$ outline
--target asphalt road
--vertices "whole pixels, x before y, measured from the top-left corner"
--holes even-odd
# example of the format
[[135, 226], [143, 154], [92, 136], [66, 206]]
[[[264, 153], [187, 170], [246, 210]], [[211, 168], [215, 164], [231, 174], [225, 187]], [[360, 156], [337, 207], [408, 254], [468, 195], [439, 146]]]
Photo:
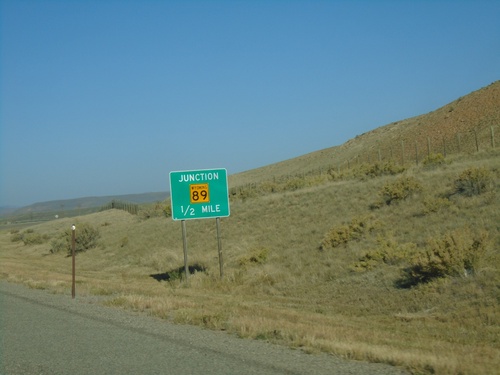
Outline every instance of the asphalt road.
[[0, 281], [0, 375], [109, 374], [218, 374], [264, 374], [268, 375], [297, 374], [371, 374], [406, 374], [402, 370], [387, 365], [350, 361], [327, 355], [312, 355], [260, 341], [246, 340], [221, 332], [214, 332], [195, 327], [177, 325], [147, 316], [101, 306], [90, 297], [73, 299], [66, 295], [56, 295]]

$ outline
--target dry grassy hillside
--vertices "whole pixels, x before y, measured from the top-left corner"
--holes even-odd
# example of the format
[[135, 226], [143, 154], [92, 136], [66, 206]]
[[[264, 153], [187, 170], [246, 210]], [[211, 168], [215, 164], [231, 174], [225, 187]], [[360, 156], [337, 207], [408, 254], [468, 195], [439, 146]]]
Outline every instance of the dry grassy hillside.
[[450, 154], [459, 152], [459, 137], [460, 139], [460, 152], [473, 152], [477, 150], [473, 131], [477, 132], [479, 149], [491, 148], [491, 127], [493, 127], [496, 144], [500, 145], [500, 81], [496, 81], [488, 86], [480, 89], [458, 99], [432, 112], [408, 119], [392, 123], [355, 137], [344, 144], [311, 153], [261, 168], [240, 173], [230, 177], [231, 186], [238, 186], [262, 181], [274, 177], [307, 173], [314, 170], [344, 169], [360, 163], [373, 162], [377, 160], [393, 160], [398, 163], [403, 163], [403, 146], [404, 148], [404, 163], [416, 162], [416, 142], [418, 150], [418, 157], [420, 161], [429, 153], [445, 153]]
[[[224, 275], [221, 279], [215, 220], [189, 220], [187, 224], [189, 283], [185, 279], [181, 223], [168, 218], [169, 202], [143, 207], [138, 216], [114, 209], [75, 218], [63, 218], [20, 229], [0, 230], [0, 278], [32, 287], [69, 295], [71, 288], [70, 225], [76, 222], [78, 236], [90, 242], [77, 256], [77, 295], [92, 295], [105, 305], [138, 311], [181, 324], [190, 324], [233, 333], [243, 338], [266, 340], [311, 352], [323, 352], [363, 361], [380, 362], [402, 367], [415, 374], [500, 374], [500, 140], [494, 149], [490, 139], [491, 126], [498, 128], [500, 81], [428, 114], [392, 124], [362, 135], [343, 145], [230, 177], [231, 217], [221, 219]], [[405, 164], [395, 148], [417, 136], [423, 137], [424, 153], [429, 138], [433, 156], [418, 163], [408, 155]], [[434, 155], [440, 138], [447, 134], [449, 151], [457, 131], [462, 135], [461, 152], [450, 152], [446, 157]], [[466, 134], [477, 128], [479, 148], [466, 149]], [[390, 164], [386, 155], [391, 147], [394, 155]]]

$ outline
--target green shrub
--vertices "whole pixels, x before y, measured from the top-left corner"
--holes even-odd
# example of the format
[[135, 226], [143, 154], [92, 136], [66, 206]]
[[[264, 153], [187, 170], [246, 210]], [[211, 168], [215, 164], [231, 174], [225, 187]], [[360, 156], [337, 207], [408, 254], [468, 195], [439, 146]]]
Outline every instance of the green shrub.
[[423, 190], [422, 186], [417, 180], [417, 179], [411, 176], [403, 176], [394, 181], [395, 182], [390, 182], [383, 186], [379, 194], [381, 198], [381, 203], [388, 205], [405, 200], [412, 196], [414, 194]]
[[49, 237], [46, 235], [44, 235], [37, 233], [32, 229], [28, 229], [24, 232], [19, 232], [18, 230], [14, 231], [12, 231], [11, 240], [13, 242], [18, 242], [22, 241], [25, 245], [30, 245], [41, 244], [47, 241]]
[[331, 247], [333, 248], [346, 243], [351, 240], [352, 236], [353, 230], [349, 224], [344, 224], [340, 226], [332, 228], [326, 235], [323, 240], [321, 244], [320, 249], [324, 250], [326, 248]]
[[[100, 234], [99, 229], [85, 223], [81, 223], [83, 224], [78, 225], [76, 230], [75, 247], [76, 253], [81, 252], [97, 247], [98, 243], [98, 239], [100, 238]], [[67, 252], [71, 253], [71, 249]]]
[[374, 250], [366, 252], [359, 260], [359, 261], [353, 264], [352, 269], [357, 272], [370, 270], [382, 263], [392, 265], [396, 265], [408, 261], [411, 256], [415, 253], [417, 246], [413, 243], [400, 244], [391, 237], [384, 236], [377, 239], [378, 247]]
[[120, 247], [122, 247], [122, 248], [128, 245], [129, 241], [129, 240], [128, 236], [126, 236], [122, 238], [119, 243]]
[[461, 194], [466, 196], [470, 196], [479, 195], [488, 191], [492, 190], [494, 180], [493, 175], [489, 169], [483, 168], [477, 168], [473, 167], [467, 169], [462, 172], [454, 182], [455, 188], [455, 193]]
[[48, 236], [32, 232], [34, 233], [25, 233], [23, 236], [22, 240], [25, 245], [30, 245], [41, 244], [47, 241], [49, 237]]
[[432, 153], [423, 159], [422, 163], [425, 169], [430, 169], [446, 164], [446, 161], [444, 156], [440, 153]]
[[[75, 252], [77, 253], [86, 251], [93, 248], [97, 247], [100, 236], [99, 229], [87, 223], [76, 224], [75, 239]], [[50, 252], [52, 253], [56, 253], [64, 249], [68, 254], [72, 254], [72, 231], [69, 227], [60, 237], [52, 241]]]
[[229, 194], [230, 200], [239, 199], [243, 201], [249, 198], [253, 198], [269, 194], [290, 191], [294, 191], [308, 187], [320, 185], [325, 183], [332, 178], [328, 172], [326, 174], [316, 173], [302, 174], [282, 176], [276, 177], [271, 180], [267, 180], [257, 183], [252, 183], [237, 187], [230, 188]]
[[[50, 246], [50, 252], [53, 253], [57, 253], [61, 251], [67, 251], [68, 244], [66, 242], [64, 238], [59, 238], [51, 241]], [[68, 245], [71, 246], [71, 243]]]
[[448, 208], [452, 206], [452, 202], [447, 198], [433, 197], [427, 197], [423, 200], [424, 208], [424, 214], [439, 212], [440, 210]]
[[281, 188], [280, 188], [279, 184], [274, 181], [263, 181], [260, 185], [260, 190], [264, 193], [272, 193], [279, 192]]
[[342, 172], [337, 168], [334, 168], [332, 167], [327, 170], [327, 174], [331, 180], [339, 180], [345, 178], [345, 174]]
[[404, 276], [401, 284], [409, 286], [427, 282], [437, 278], [442, 278], [448, 276], [461, 276], [466, 277], [476, 273], [483, 258], [486, 252], [488, 243], [488, 236], [487, 232], [483, 231], [477, 234], [472, 234], [468, 228], [448, 232], [438, 239], [429, 239], [426, 250], [420, 253], [412, 259], [410, 266], [404, 270]]
[[156, 203], [141, 207], [139, 211], [139, 216], [143, 219], [148, 219], [158, 217], [171, 217], [171, 206], [170, 202], [156, 202]]
[[163, 213], [165, 217], [171, 217], [172, 215], [172, 210], [171, 203], [168, 203], [163, 206]]
[[244, 266], [250, 264], [263, 264], [267, 261], [269, 253], [269, 249], [265, 248], [259, 248], [253, 251], [249, 255], [241, 257], [239, 261], [240, 266]]
[[11, 242], [19, 242], [23, 240], [23, 234], [17, 230], [11, 232], [11, 236], [10, 238]]
[[305, 178], [299, 177], [295, 177], [290, 179], [284, 184], [283, 190], [286, 191], [294, 191], [303, 188], [307, 186], [307, 182]]
[[403, 166], [398, 165], [391, 161], [381, 163], [383, 162], [372, 163], [374, 164], [362, 165], [360, 168], [360, 172], [364, 175], [370, 177], [376, 177], [386, 175], [396, 175], [402, 173], [407, 169]]
[[259, 195], [257, 193], [256, 187], [255, 187], [248, 185], [244, 187], [233, 188], [231, 189], [230, 198], [235, 199], [240, 199], [243, 201], [250, 198], [253, 198]]
[[350, 223], [346, 223], [339, 226], [331, 228], [325, 236], [322, 241], [320, 245], [320, 250], [324, 250], [328, 248], [334, 248], [347, 243], [353, 240], [357, 240], [361, 238], [365, 232], [375, 230], [375, 226], [370, 217], [362, 217], [353, 219]]

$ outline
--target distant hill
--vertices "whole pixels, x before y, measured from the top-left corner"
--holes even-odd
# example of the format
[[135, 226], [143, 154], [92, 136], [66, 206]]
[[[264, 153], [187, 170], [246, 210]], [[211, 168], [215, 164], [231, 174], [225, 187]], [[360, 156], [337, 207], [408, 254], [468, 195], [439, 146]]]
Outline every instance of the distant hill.
[[341, 145], [314, 152], [267, 166], [233, 175], [229, 177], [230, 186], [235, 187], [288, 175], [304, 174], [313, 171], [327, 170], [331, 168], [344, 169], [359, 163], [391, 160], [397, 163], [404, 163], [420, 161], [429, 153], [475, 152], [477, 147], [483, 149], [492, 147], [492, 135], [497, 147], [500, 147], [500, 80], [489, 85], [460, 98], [429, 113], [392, 123], [357, 136]]
[[[460, 98], [429, 113], [392, 123], [357, 136], [341, 145], [321, 150], [270, 165], [229, 176], [229, 188], [263, 181], [283, 176], [325, 172], [332, 168], [342, 170], [358, 163], [373, 162], [379, 160], [383, 162], [391, 160], [397, 163], [416, 162], [423, 159], [429, 153], [440, 153], [473, 152], [478, 148], [489, 148], [496, 144], [500, 148], [500, 80]], [[169, 192], [150, 193], [97, 197], [91, 197], [43, 202], [16, 209], [8, 208], [0, 210], [0, 217], [38, 213], [89, 209], [102, 206], [114, 200], [140, 204], [162, 201], [169, 197]]]
[[100, 207], [112, 201], [113, 200], [139, 204], [150, 203], [164, 200], [169, 197], [169, 192], [153, 192], [151, 193], [135, 194], [111, 196], [77, 198], [78, 199], [57, 200], [37, 203], [13, 210], [11, 209], [4, 214], [0, 213], [1, 216], [8, 215], [14, 216], [35, 213], [80, 210], [87, 210], [85, 209]]
[[6, 215], [11, 214], [9, 213], [15, 212], [18, 208], [19, 207], [14, 207], [2, 206], [4, 207], [0, 207], [0, 217]]

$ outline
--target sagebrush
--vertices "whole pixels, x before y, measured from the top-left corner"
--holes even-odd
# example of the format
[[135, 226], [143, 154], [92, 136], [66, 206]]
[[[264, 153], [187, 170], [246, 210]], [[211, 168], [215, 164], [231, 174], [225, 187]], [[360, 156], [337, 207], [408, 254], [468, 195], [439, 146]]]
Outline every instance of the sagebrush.
[[[99, 242], [100, 232], [98, 228], [86, 223], [77, 223], [75, 233], [75, 252], [78, 253], [86, 251], [97, 247]], [[66, 229], [60, 236], [52, 241], [50, 251], [52, 253], [57, 253], [61, 251], [64, 251], [71, 255], [72, 251], [72, 229]]]
[[447, 232], [441, 237], [437, 239], [431, 238], [428, 241], [425, 251], [421, 252], [413, 258], [410, 266], [404, 270], [403, 284], [410, 285], [414, 285], [428, 282], [434, 279], [441, 278], [449, 276], [454, 277], [467, 277], [475, 274], [478, 270], [485, 256], [489, 244], [487, 231], [481, 231], [474, 233], [467, 227]]
[[461, 173], [454, 182], [455, 192], [466, 196], [470, 196], [479, 195], [489, 191], [493, 189], [494, 180], [493, 173], [488, 169], [484, 167], [473, 167], [465, 170]]

